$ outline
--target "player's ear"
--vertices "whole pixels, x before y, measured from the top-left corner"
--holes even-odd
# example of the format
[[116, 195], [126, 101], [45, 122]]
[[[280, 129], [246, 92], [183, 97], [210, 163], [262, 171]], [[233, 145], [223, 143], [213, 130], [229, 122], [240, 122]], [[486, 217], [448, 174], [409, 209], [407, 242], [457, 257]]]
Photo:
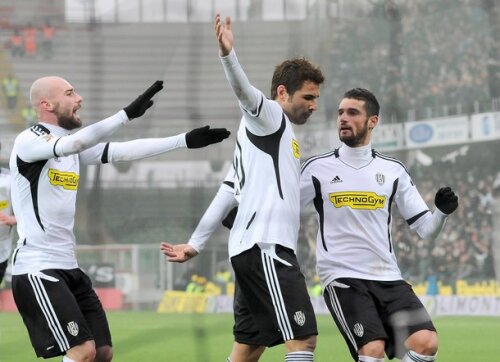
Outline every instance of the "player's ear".
[[277, 100], [285, 101], [287, 100], [289, 95], [287, 91], [286, 86], [282, 85], [279, 85], [277, 88]]
[[51, 103], [47, 100], [44, 99], [40, 101], [40, 104], [41, 108], [47, 111], [52, 111], [53, 109], [53, 104]]
[[379, 117], [376, 115], [372, 115], [374, 116], [369, 117], [368, 122], [368, 128], [371, 130], [373, 130], [374, 127], [377, 126], [377, 125], [379, 121]]

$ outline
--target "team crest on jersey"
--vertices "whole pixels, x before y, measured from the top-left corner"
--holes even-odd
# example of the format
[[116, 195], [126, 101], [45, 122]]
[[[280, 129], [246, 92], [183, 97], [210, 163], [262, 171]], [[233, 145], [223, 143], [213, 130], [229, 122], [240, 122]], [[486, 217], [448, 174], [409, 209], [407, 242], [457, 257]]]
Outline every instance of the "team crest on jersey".
[[298, 159], [300, 159], [300, 149], [299, 144], [297, 140], [293, 139], [292, 142], [292, 147], [294, 156]]
[[71, 172], [65, 172], [53, 169], [49, 169], [48, 175], [51, 184], [55, 186], [61, 186], [65, 189], [70, 190], [77, 190], [78, 185], [79, 181], [79, 175], [75, 173]]
[[353, 328], [353, 331], [356, 336], [361, 337], [362, 337], [364, 333], [364, 329], [361, 323], [356, 323]]
[[381, 186], [385, 183], [385, 175], [381, 174], [382, 173], [378, 173], [375, 175], [377, 183]]
[[79, 332], [79, 328], [77, 323], [73, 321], [72, 321], [67, 324], [67, 329], [70, 334], [74, 336], [77, 336]]
[[386, 202], [386, 197], [378, 195], [373, 192], [364, 191], [366, 192], [346, 191], [348, 192], [338, 192], [329, 194], [329, 198], [333, 205], [337, 208], [344, 207], [346, 206], [354, 209], [375, 210], [384, 207]]
[[303, 326], [305, 323], [306, 319], [305, 314], [301, 311], [296, 311], [294, 315], [294, 320], [299, 326]]
[[9, 204], [8, 200], [0, 200], [0, 210], [2, 209], [6, 209], [9, 205]]

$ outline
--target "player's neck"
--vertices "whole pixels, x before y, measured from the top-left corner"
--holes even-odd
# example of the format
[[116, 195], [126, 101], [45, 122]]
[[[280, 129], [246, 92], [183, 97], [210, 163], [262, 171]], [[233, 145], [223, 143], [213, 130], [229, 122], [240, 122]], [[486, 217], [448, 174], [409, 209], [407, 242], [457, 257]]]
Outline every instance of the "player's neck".
[[350, 147], [343, 143], [339, 149], [339, 158], [345, 163], [355, 168], [363, 167], [367, 162], [371, 162], [372, 158], [371, 147], [371, 143], [363, 146], [355, 147]]

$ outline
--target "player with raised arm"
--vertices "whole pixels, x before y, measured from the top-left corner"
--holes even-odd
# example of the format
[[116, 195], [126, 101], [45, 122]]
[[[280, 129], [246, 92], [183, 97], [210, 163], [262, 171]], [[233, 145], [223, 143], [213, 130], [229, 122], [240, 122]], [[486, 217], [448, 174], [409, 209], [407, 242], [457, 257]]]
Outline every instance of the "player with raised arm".
[[415, 186], [406, 168], [399, 160], [383, 154], [371, 148], [371, 135], [379, 120], [379, 105], [375, 96], [366, 89], [356, 88], [345, 93], [338, 108], [337, 124], [339, 137], [343, 144], [332, 152], [310, 158], [302, 167], [300, 196], [302, 209], [312, 202], [318, 215], [319, 227], [317, 238], [317, 271], [321, 281], [325, 301], [348, 346], [354, 360], [361, 362], [384, 362], [384, 353], [391, 359], [396, 357], [405, 362], [434, 362], [438, 347], [437, 333], [429, 315], [409, 284], [403, 280], [395, 255], [391, 233], [392, 217], [391, 212], [395, 206], [411, 228], [423, 238], [433, 241], [441, 231], [447, 218], [458, 207], [458, 198], [450, 187], [439, 188], [435, 197], [435, 210], [431, 212]]
[[138, 139], [126, 142], [107, 142], [110, 136], [133, 119], [142, 116], [153, 103], [152, 97], [163, 88], [162, 81], [157, 81], [134, 101], [113, 116], [88, 126], [74, 133], [69, 132], [83, 125], [77, 112], [81, 108], [83, 99], [65, 79], [54, 76], [38, 78], [31, 86], [30, 94], [31, 102], [37, 113], [38, 123], [22, 132], [16, 137], [10, 159], [10, 168], [12, 176], [12, 201], [14, 212], [17, 218], [19, 239], [12, 260], [12, 286], [15, 302], [26, 326], [34, 349], [37, 356], [47, 358], [63, 355], [63, 361], [110, 361], [113, 355], [110, 331], [105, 313], [88, 276], [79, 268], [75, 251], [75, 237], [73, 230], [80, 173], [80, 164], [102, 164], [134, 160], [161, 154], [182, 147], [197, 148], [221, 141], [229, 136], [227, 129], [211, 129], [207, 126], [171, 137], [148, 139]]
[[317, 330], [315, 315], [295, 253], [299, 226], [299, 192], [300, 158], [299, 147], [292, 126], [304, 124], [316, 109], [320, 86], [324, 79], [320, 70], [306, 59], [296, 58], [284, 61], [276, 67], [272, 80], [271, 99], [267, 99], [262, 92], [251, 85], [238, 61], [233, 45], [233, 35], [229, 16], [222, 24], [220, 15], [215, 16], [215, 29], [222, 64], [227, 78], [238, 100], [242, 113], [242, 117], [237, 137], [232, 169], [187, 244], [161, 243], [161, 249], [171, 262], [183, 262], [198, 254], [209, 237], [232, 206], [240, 204], [230, 235], [228, 245], [231, 262], [235, 273], [236, 283], [234, 302], [234, 343], [228, 362], [257, 361], [267, 347], [285, 343], [287, 352], [285, 361], [313, 361]]

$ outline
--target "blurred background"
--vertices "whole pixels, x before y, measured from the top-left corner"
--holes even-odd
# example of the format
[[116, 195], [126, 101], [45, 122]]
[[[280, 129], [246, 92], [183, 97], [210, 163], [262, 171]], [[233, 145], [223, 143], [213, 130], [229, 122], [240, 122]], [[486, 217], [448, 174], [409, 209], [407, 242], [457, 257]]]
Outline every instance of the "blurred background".
[[[373, 90], [381, 104], [381, 124], [375, 129], [372, 147], [403, 160], [431, 209], [436, 189], [447, 184], [455, 189], [460, 196], [460, 207], [448, 221], [445, 231], [434, 244], [419, 239], [398, 216], [393, 221], [393, 243], [405, 278], [413, 284], [419, 295], [500, 295], [500, 158], [500, 2], [491, 0], [106, 0], [1, 0], [0, 11], [0, 75], [2, 90], [0, 94], [0, 165], [6, 167], [15, 135], [37, 121], [29, 104], [29, 87], [38, 76], [57, 75], [66, 78], [85, 99], [80, 114], [86, 125], [118, 112], [156, 79], [163, 79], [166, 85], [147, 114], [116, 133], [115, 140], [171, 136], [209, 123], [212, 127], [226, 127], [234, 133], [228, 141], [202, 150], [178, 151], [142, 161], [81, 169], [76, 229], [80, 265], [93, 277], [96, 287], [113, 290], [121, 300], [117, 308], [155, 309], [165, 301], [165, 291], [197, 290], [215, 294], [232, 294], [232, 278], [227, 251], [227, 232], [221, 227], [202, 254], [186, 264], [168, 264], [158, 249], [160, 241], [186, 242], [212, 199], [232, 161], [235, 133], [241, 114], [221, 67], [213, 27], [214, 13], [232, 17], [237, 55], [251, 82], [269, 96], [273, 66], [292, 56], [306, 56], [321, 67], [326, 76], [318, 110], [304, 127], [296, 127], [303, 159], [337, 148], [336, 109], [344, 91], [357, 86]], [[304, 210], [298, 253], [313, 294], [317, 281], [315, 274], [316, 219], [312, 211]]]

